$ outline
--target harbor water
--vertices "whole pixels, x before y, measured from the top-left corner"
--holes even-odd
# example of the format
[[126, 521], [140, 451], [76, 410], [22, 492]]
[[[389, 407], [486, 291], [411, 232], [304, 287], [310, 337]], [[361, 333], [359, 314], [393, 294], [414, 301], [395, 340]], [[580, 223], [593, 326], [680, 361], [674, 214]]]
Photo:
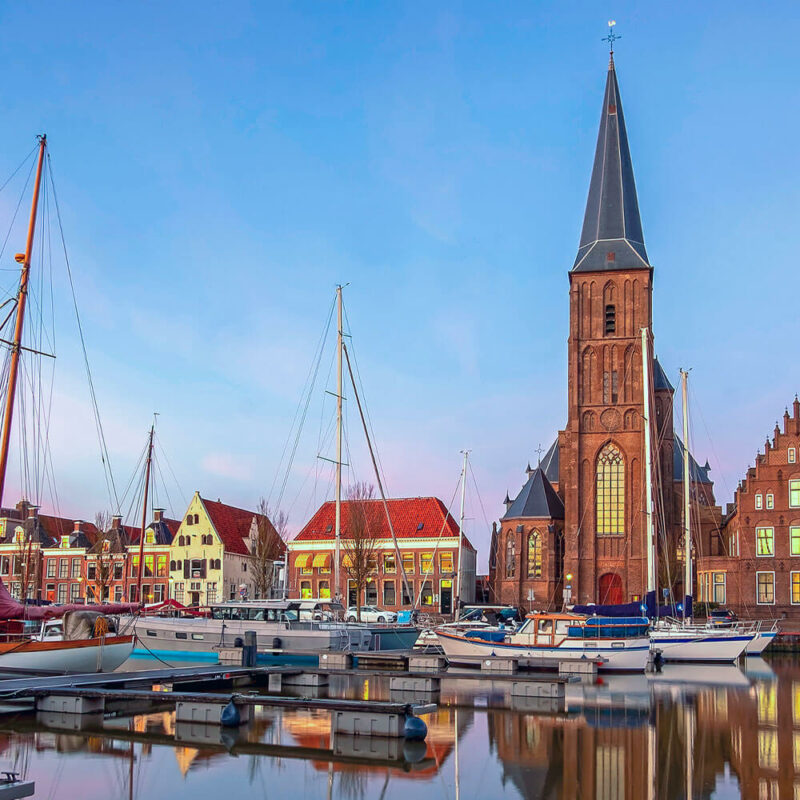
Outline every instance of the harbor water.
[[[409, 798], [598, 798], [616, 800], [702, 798], [776, 800], [800, 798], [800, 660], [780, 656], [771, 660], [749, 659], [742, 667], [667, 665], [660, 674], [603, 676], [597, 684], [570, 683], [564, 709], [509, 696], [508, 681], [444, 678], [436, 711], [426, 716], [428, 731], [426, 742], [331, 736], [329, 713], [309, 709], [293, 710], [257, 706], [252, 721], [237, 730], [175, 721], [174, 707], [151, 705], [121, 709], [92, 719], [55, 714], [31, 714], [0, 718], [0, 770], [12, 769], [36, 784], [36, 798], [125, 798], [215, 800], [222, 798]], [[388, 677], [332, 677], [324, 696], [389, 701]], [[125, 667], [153, 668], [159, 663], [136, 658]]]

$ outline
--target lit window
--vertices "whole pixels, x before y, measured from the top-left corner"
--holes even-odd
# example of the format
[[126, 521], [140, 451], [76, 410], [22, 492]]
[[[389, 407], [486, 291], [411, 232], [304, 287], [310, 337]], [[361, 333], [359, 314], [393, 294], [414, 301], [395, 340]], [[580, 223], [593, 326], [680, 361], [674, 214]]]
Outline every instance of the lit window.
[[790, 572], [791, 578], [791, 604], [800, 604], [800, 572], [794, 571]]
[[[310, 581], [302, 581], [300, 585], [300, 594], [302, 599], [307, 599], [311, 597], [311, 585]], [[234, 589], [234, 597], [235, 595], [235, 586]]]
[[766, 508], [770, 510], [774, 508], [774, 496], [771, 492], [766, 495]]
[[511, 578], [515, 577], [516, 565], [516, 557], [514, 535], [509, 531], [507, 540], [506, 553], [506, 577]]
[[794, 447], [790, 447], [789, 449], [788, 447], [788, 463], [795, 463], [796, 461], [796, 450]]
[[422, 606], [433, 606], [433, 599], [432, 586], [430, 581], [424, 581], [421, 590], [420, 594], [421, 598], [420, 602]]
[[402, 563], [405, 574], [414, 574], [415, 568], [415, 557], [414, 553], [402, 553]]
[[69, 548], [70, 546], [70, 539], [69, 535], [62, 535], [61, 538], [61, 547], [64, 548]]
[[624, 461], [621, 451], [613, 443], [609, 443], [603, 449], [598, 457], [596, 479], [597, 498], [596, 502], [597, 524], [596, 530], [598, 534], [624, 534], [624, 512], [625, 490]]
[[396, 573], [396, 566], [395, 553], [389, 554], [384, 554], [384, 573]]
[[774, 572], [756, 572], [757, 586], [757, 604], [774, 604], [775, 600], [774, 591]]
[[453, 557], [453, 552], [445, 552], [440, 554], [440, 572], [445, 574], [454, 572]]
[[430, 574], [433, 570], [433, 554], [429, 552], [425, 553], [422, 553], [420, 557], [420, 569], [421, 573], [426, 575]]
[[755, 508], [759, 510], [763, 508], [763, 498], [761, 493], [759, 493], [755, 495]]
[[330, 599], [331, 594], [330, 591], [330, 584], [328, 580], [320, 580], [318, 584], [318, 597], [328, 599]]
[[713, 572], [713, 595], [712, 602], [719, 604], [726, 604], [726, 572]]
[[148, 529], [145, 534], [145, 544], [155, 544], [155, 534], [152, 529]]
[[774, 556], [774, 529], [770, 527], [760, 527], [756, 529], [757, 547], [757, 556]]
[[542, 574], [542, 550], [541, 539], [538, 531], [535, 530], [530, 533], [528, 538], [527, 559], [527, 578], [541, 578]]
[[800, 480], [789, 480], [789, 503], [790, 507], [800, 507]]
[[791, 556], [800, 556], [800, 526], [790, 526], [790, 538]]

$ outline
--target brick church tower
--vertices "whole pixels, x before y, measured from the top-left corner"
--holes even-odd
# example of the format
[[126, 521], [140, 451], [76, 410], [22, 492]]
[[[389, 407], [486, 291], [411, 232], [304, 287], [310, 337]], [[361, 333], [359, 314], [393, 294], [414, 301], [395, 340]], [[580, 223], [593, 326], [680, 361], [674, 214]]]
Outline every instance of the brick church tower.
[[[672, 494], [673, 486], [672, 387], [652, 354], [652, 290], [653, 270], [646, 251], [621, 100], [612, 53], [610, 61], [592, 175], [578, 252], [570, 274], [570, 321], [568, 345], [568, 415], [566, 429], [558, 433], [558, 487], [564, 500], [565, 574], [571, 574], [572, 602], [621, 603], [643, 598], [646, 588], [644, 445], [641, 328], [648, 329], [654, 449], [654, 478], [664, 477], [660, 491]], [[673, 497], [664, 496], [659, 526], [672, 532]]]

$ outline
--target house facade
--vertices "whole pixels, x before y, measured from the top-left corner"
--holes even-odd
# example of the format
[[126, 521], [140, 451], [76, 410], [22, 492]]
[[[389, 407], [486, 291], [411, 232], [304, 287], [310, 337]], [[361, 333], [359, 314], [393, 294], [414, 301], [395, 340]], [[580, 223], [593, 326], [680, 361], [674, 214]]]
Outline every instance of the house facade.
[[[437, 497], [389, 499], [387, 503], [400, 554], [401, 568], [381, 500], [342, 501], [340, 551], [340, 579], [338, 591], [334, 583], [335, 534], [335, 504], [332, 500], [323, 504], [299, 533], [288, 545], [288, 596], [303, 598], [329, 598], [338, 596], [347, 607], [361, 604], [376, 605], [388, 610], [398, 610], [415, 606], [423, 610], [449, 615], [454, 611], [458, 571], [459, 525]], [[357, 582], [352, 574], [352, 539], [347, 532], [354, 502], [364, 503], [370, 520], [370, 554], [372, 568], [361, 597], [357, 597]], [[461, 603], [474, 602], [476, 581], [476, 550], [467, 538], [461, 536]]]

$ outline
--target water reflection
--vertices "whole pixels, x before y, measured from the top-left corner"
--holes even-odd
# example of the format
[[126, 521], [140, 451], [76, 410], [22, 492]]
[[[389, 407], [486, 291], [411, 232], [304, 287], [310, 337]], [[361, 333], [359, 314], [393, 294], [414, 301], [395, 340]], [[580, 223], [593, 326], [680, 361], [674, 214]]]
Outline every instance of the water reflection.
[[[139, 708], [119, 706], [109, 715], [79, 717], [49, 713], [0, 719], [0, 769], [11, 768], [37, 781], [37, 797], [134, 797], [155, 800], [190, 796], [196, 800], [217, 800], [236, 795], [257, 797], [406, 798], [411, 790], [416, 799], [487, 797], [620, 800], [742, 797], [757, 800], [800, 800], [800, 662], [791, 660], [759, 661], [749, 661], [745, 668], [668, 667], [657, 676], [614, 676], [596, 685], [572, 684], [565, 705], [530, 709], [530, 703], [510, 696], [508, 681], [443, 680], [437, 711], [427, 716], [429, 734], [425, 744], [331, 735], [329, 714], [307, 708], [296, 710], [256, 707], [253, 720], [238, 730], [178, 722], [170, 706]], [[390, 699], [388, 679], [332, 679], [329, 687], [315, 690], [336, 697]]]

